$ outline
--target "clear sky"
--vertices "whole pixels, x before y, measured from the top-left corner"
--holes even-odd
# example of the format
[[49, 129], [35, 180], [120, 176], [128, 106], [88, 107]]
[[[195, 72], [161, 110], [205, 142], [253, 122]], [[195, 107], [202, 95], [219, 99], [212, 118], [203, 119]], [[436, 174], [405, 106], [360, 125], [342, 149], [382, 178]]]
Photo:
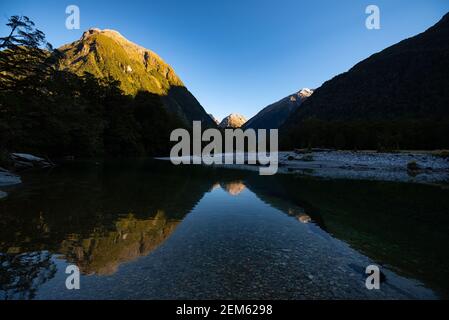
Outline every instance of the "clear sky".
[[[348, 69], [361, 60], [401, 40], [419, 33], [436, 23], [449, 9], [449, 0], [269, 0], [204, 0], [86, 1], [82, 0], [60, 1], [42, 0], [38, 1], [0, 0], [0, 34], [4, 35], [8, 31], [4, 25], [11, 14], [28, 15], [46, 35], [48, 40], [56, 47], [78, 39], [84, 30], [93, 27], [115, 29], [132, 41], [156, 52], [168, 63], [173, 66], [179, 76], [208, 112], [220, 119], [233, 112], [240, 113], [249, 118], [265, 106], [305, 87], [318, 88], [323, 82]], [[368, 30], [365, 26], [365, 8], [372, 3], [380, 7], [381, 30]], [[65, 9], [70, 4], [78, 5], [81, 13], [81, 30], [66, 30], [65, 25], [66, 16]]]

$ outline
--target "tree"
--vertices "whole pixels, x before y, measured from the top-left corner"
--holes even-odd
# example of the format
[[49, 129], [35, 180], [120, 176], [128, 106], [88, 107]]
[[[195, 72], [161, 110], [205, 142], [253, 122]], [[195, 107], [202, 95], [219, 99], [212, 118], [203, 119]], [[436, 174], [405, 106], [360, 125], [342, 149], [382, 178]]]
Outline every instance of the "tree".
[[25, 16], [16, 16], [9, 17], [7, 25], [10, 29], [8, 35], [0, 38], [0, 154], [7, 154], [6, 149], [6, 145], [13, 137], [10, 118], [11, 105], [14, 105], [16, 100], [14, 95], [18, 96], [31, 88], [37, 88], [43, 82], [45, 78], [52, 70], [52, 64], [50, 60], [52, 47], [46, 40], [43, 32], [35, 28], [34, 22]]
[[6, 25], [11, 28], [10, 34], [4, 37], [0, 37], [0, 49], [9, 49], [13, 50], [19, 47], [40, 48], [44, 47], [51, 51], [53, 49], [50, 43], [45, 40], [45, 34], [40, 30], [35, 28], [34, 22], [30, 20], [27, 16], [20, 16], [14, 15], [9, 18]]
[[14, 90], [24, 86], [37, 85], [36, 80], [39, 81], [47, 74], [54, 70], [53, 66], [55, 61], [59, 56], [59, 52], [53, 49], [52, 45], [47, 41], [44, 33], [35, 27], [34, 22], [25, 16], [16, 16], [9, 17], [7, 25], [10, 29], [9, 35], [0, 38], [0, 72], [1, 76], [0, 86], [3, 90], [7, 89]]

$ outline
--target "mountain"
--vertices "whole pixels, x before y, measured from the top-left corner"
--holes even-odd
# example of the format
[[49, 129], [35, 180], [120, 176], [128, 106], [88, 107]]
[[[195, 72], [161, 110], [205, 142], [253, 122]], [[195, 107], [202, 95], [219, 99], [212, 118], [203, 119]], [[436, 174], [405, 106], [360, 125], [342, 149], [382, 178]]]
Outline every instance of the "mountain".
[[[60, 158], [65, 157], [108, 157], [153, 156], [168, 155], [171, 148], [170, 133], [177, 128], [186, 128], [190, 119], [203, 119], [212, 126], [216, 126], [191, 94], [185, 88], [169, 66], [156, 57], [151, 57], [149, 53], [143, 53], [142, 57], [148, 57], [145, 69], [138, 63], [138, 49], [124, 40], [111, 40], [119, 36], [113, 32], [90, 31], [78, 42], [62, 47], [59, 51], [53, 52], [31, 47], [19, 47], [0, 51], [0, 70], [5, 70], [0, 78], [0, 155], [14, 152], [35, 154], [42, 157]], [[153, 84], [159, 84], [156, 89]]]
[[307, 88], [303, 88], [298, 92], [282, 99], [281, 100], [266, 107], [262, 110], [256, 115], [247, 122], [244, 126], [245, 129], [251, 128], [252, 129], [277, 129], [285, 122], [292, 112], [293, 112], [308, 98], [313, 94], [313, 90]]
[[213, 114], [209, 114], [209, 115], [214, 122], [218, 125], [219, 125], [220, 121], [219, 123], [218, 119], [215, 118]]
[[239, 128], [243, 126], [246, 122], [246, 118], [243, 116], [242, 115], [233, 113], [226, 117], [220, 122], [219, 127], [222, 128]]
[[126, 94], [135, 95], [140, 91], [146, 91], [160, 96], [167, 109], [181, 118], [187, 124], [191, 124], [193, 120], [200, 120], [209, 126], [215, 126], [213, 122], [200, 104], [184, 85], [171, 66], [162, 60], [156, 53], [135, 44], [123, 37], [119, 32], [107, 29], [103, 30], [94, 28], [86, 31], [78, 41], [65, 45], [58, 49], [61, 54], [59, 65], [60, 70], [69, 71], [81, 75], [88, 72], [99, 78], [111, 77], [116, 80], [120, 81], [120, 87]]
[[348, 71], [326, 82], [314, 92], [313, 96], [304, 103], [301, 108], [297, 109], [281, 128], [282, 144], [284, 148], [315, 146], [325, 146], [345, 148], [407, 148], [422, 149], [449, 148], [449, 12], [435, 25], [419, 35], [402, 41], [360, 62]]

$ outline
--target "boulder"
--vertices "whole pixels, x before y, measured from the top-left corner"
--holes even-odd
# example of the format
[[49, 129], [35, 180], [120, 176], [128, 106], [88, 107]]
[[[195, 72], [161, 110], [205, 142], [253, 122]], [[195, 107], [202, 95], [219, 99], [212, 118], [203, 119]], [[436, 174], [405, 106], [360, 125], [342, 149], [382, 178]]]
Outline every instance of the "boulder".
[[18, 169], [24, 169], [37, 167], [38, 168], [44, 168], [53, 166], [53, 163], [52, 163], [48, 160], [30, 154], [20, 153], [12, 153], [11, 156], [12, 161], [14, 162], [14, 166]]
[[4, 186], [11, 185], [19, 184], [22, 182], [21, 181], [20, 177], [2, 168], [0, 168], [0, 186]]

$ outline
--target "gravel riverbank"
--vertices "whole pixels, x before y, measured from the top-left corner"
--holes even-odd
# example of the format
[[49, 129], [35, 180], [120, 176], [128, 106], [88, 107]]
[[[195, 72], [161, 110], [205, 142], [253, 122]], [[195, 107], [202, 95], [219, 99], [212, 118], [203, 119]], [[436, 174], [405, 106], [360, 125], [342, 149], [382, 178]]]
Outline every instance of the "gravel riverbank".
[[[278, 174], [291, 174], [331, 179], [347, 179], [387, 181], [420, 183], [443, 184], [449, 183], [449, 159], [442, 157], [439, 152], [416, 151], [407, 151], [383, 153], [374, 151], [350, 151], [324, 150], [311, 150], [313, 151], [300, 150], [278, 153]], [[250, 165], [224, 164], [220, 165], [214, 164], [214, 166], [236, 169], [259, 171], [259, 165]], [[235, 155], [229, 154], [223, 154], [223, 159], [228, 158], [232, 159]], [[170, 160], [170, 158], [157, 158], [161, 160]]]
[[430, 152], [411, 152], [381, 153], [370, 151], [362, 151], [358, 152], [350, 151], [339, 151], [329, 150], [327, 151], [299, 152], [283, 152], [279, 153], [279, 172], [286, 173], [290, 173], [327, 178], [357, 179], [423, 183], [445, 183], [449, 182], [449, 160]]

